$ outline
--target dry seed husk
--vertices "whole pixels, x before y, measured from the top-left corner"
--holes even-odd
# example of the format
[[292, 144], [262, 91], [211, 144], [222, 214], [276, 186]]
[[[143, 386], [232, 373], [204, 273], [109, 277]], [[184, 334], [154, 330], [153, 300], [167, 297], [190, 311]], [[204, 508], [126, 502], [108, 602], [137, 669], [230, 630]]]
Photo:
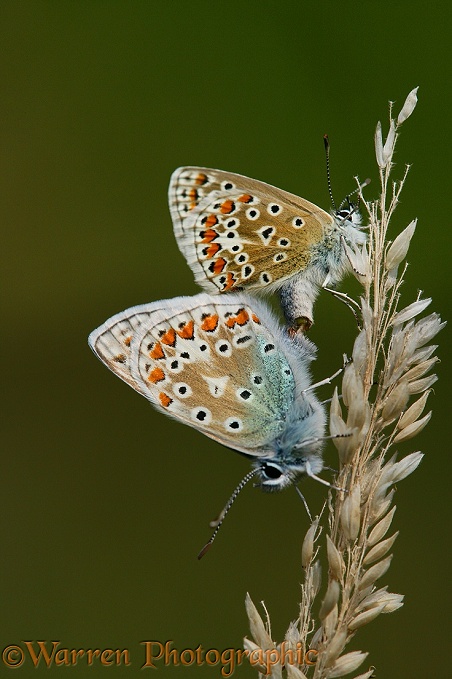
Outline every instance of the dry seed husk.
[[388, 569], [390, 565], [392, 558], [392, 554], [385, 559], [374, 565], [369, 568], [364, 574], [359, 584], [359, 589], [363, 589], [368, 586], [372, 585], [375, 581], [384, 575]]
[[353, 618], [348, 627], [350, 631], [354, 631], [368, 623], [372, 621], [382, 613], [384, 606], [379, 606], [367, 610], [359, 614]]
[[396, 509], [395, 505], [388, 514], [376, 524], [369, 535], [367, 539], [367, 544], [371, 547], [381, 540], [383, 538], [390, 526]]
[[391, 548], [397, 537], [399, 533], [398, 531], [390, 537], [376, 544], [366, 555], [363, 561], [363, 565], [367, 566], [382, 558]]
[[410, 242], [416, 228], [417, 220], [413, 220], [396, 238], [389, 248], [386, 255], [385, 265], [387, 270], [391, 270], [400, 264], [401, 261], [405, 258], [409, 248]]
[[328, 674], [328, 679], [336, 679], [342, 677], [358, 668], [369, 654], [358, 651], [354, 651], [349, 653], [348, 653], [338, 659], [332, 669]]
[[263, 622], [249, 594], [247, 592], [245, 603], [246, 610], [249, 620], [251, 634], [260, 647], [264, 649], [273, 648], [274, 646], [273, 642], [267, 631]]
[[337, 580], [331, 579], [328, 585], [327, 591], [323, 600], [321, 606], [319, 613], [319, 617], [322, 623], [325, 619], [331, 612], [336, 605], [339, 599], [340, 591], [340, 586]]
[[342, 556], [335, 545], [331, 539], [329, 535], [326, 536], [327, 544], [327, 554], [330, 571], [333, 577], [340, 581], [345, 570], [345, 565]]
[[288, 679], [307, 679], [306, 675], [297, 667], [286, 662], [285, 666], [287, 673], [287, 675]]
[[358, 535], [360, 526], [360, 487], [357, 483], [352, 489], [349, 495], [345, 499], [342, 506], [340, 516], [342, 528], [347, 539], [351, 541], [356, 539]]
[[404, 441], [414, 437], [423, 430], [430, 420], [432, 415], [432, 410], [429, 413], [419, 420], [416, 421], [406, 427], [397, 434], [394, 439], [394, 443], [396, 443]]
[[311, 525], [307, 532], [303, 541], [302, 550], [302, 555], [301, 559], [303, 568], [306, 568], [312, 560], [314, 552], [314, 546], [315, 534], [317, 530], [318, 526], [318, 519], [316, 519]]
[[334, 663], [342, 651], [345, 645], [348, 634], [347, 630], [348, 629], [344, 628], [337, 631], [331, 641], [329, 641], [326, 653], [325, 667], [329, 667]]
[[411, 424], [419, 418], [423, 411], [425, 407], [427, 399], [431, 392], [431, 390], [425, 392], [416, 402], [411, 405], [401, 417], [397, 425], [399, 429], [403, 429], [407, 426]]

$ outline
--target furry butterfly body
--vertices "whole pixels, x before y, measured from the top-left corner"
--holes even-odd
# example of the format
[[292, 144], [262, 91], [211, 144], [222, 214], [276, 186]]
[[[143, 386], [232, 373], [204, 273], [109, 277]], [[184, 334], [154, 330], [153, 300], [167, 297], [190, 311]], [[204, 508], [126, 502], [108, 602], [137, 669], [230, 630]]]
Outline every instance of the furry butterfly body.
[[304, 335], [290, 340], [264, 302], [241, 293], [229, 294], [219, 297], [201, 293], [192, 297], [181, 297], [133, 307], [113, 317], [89, 335], [89, 343], [94, 352], [114, 373], [144, 396], [159, 410], [181, 422], [194, 427], [211, 438], [251, 459], [264, 490], [277, 490], [295, 482], [305, 475], [316, 475], [323, 467], [321, 451], [325, 425], [325, 410], [310, 388], [309, 364], [315, 356], [315, 347]]
[[365, 242], [365, 235], [359, 230], [359, 217], [346, 211], [332, 215], [306, 200], [265, 183], [233, 173], [201, 167], [183, 167], [176, 170], [171, 177], [169, 189], [169, 201], [176, 239], [179, 247], [193, 271], [196, 281], [210, 293], [215, 294], [244, 289], [269, 291], [280, 289], [281, 301], [289, 326], [296, 327], [304, 317], [308, 326], [312, 323], [314, 302], [320, 288], [335, 285], [350, 267], [343, 242], [353, 247]]

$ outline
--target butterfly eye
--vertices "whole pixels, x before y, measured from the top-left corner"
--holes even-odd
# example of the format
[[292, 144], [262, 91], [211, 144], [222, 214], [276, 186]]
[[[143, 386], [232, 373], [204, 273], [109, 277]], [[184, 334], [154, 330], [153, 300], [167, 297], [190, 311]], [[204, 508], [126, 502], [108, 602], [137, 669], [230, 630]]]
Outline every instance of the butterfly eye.
[[344, 220], [351, 219], [352, 217], [353, 207], [354, 207], [351, 203], [350, 205], [352, 209], [345, 209], [339, 210], [336, 212], [336, 216]]
[[262, 471], [265, 476], [269, 479], [274, 480], [279, 479], [283, 474], [282, 469], [278, 465], [266, 463], [262, 467]]

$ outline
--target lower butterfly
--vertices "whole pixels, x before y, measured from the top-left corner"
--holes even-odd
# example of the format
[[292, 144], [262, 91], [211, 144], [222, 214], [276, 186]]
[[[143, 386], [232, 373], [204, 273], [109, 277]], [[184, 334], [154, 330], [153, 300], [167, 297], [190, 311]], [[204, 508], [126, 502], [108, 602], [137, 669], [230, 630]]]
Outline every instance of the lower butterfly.
[[169, 189], [169, 201], [176, 239], [179, 247], [193, 271], [196, 280], [207, 292], [215, 294], [239, 290], [280, 289], [281, 301], [289, 327], [293, 330], [309, 328], [313, 321], [313, 304], [320, 288], [332, 289], [351, 268], [344, 243], [353, 248], [365, 242], [366, 238], [360, 228], [360, 218], [355, 209], [339, 210], [331, 215], [307, 200], [257, 180], [226, 171], [200, 167], [181, 167], [172, 174]]
[[239, 491], [250, 478], [256, 477], [263, 490], [275, 491], [296, 483], [305, 476], [316, 477], [323, 467], [321, 451], [323, 446], [326, 415], [324, 407], [314, 394], [308, 367], [315, 356], [315, 346], [303, 334], [290, 340], [264, 302], [239, 293], [215, 297], [202, 293], [191, 297], [179, 297], [134, 307], [112, 317], [90, 334], [89, 343], [94, 352], [115, 374], [144, 396], [159, 410], [181, 422], [190, 425], [220, 443], [248, 457], [252, 462], [252, 468], [233, 494], [226, 511]]

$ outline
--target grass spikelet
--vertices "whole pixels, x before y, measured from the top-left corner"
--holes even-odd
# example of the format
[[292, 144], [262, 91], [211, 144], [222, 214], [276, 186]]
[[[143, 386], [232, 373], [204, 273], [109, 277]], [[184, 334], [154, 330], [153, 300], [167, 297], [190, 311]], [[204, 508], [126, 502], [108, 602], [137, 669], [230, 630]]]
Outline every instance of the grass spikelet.
[[[339, 473], [330, 492], [326, 510], [323, 515], [328, 525], [321, 536], [318, 518], [309, 529], [304, 540], [302, 560], [304, 579], [298, 620], [291, 623], [286, 638], [293, 644], [315, 652], [315, 663], [301, 662], [286, 669], [289, 679], [331, 679], [348, 675], [358, 669], [366, 658], [367, 652], [346, 649], [358, 631], [381, 615], [393, 612], [403, 605], [403, 595], [388, 592], [385, 585], [375, 584], [386, 577], [393, 557], [391, 553], [398, 535], [397, 531], [387, 536], [393, 522], [395, 486], [415, 470], [421, 462], [422, 454], [416, 451], [398, 459], [397, 445], [414, 437], [428, 424], [432, 413], [423, 414], [436, 375], [430, 373], [437, 361], [434, 355], [437, 346], [428, 344], [445, 325], [435, 312], [422, 317], [432, 299], [419, 297], [402, 306], [400, 292], [406, 270], [406, 260], [417, 224], [415, 219], [390, 242], [387, 235], [408, 171], [407, 166], [401, 179], [392, 180], [394, 150], [401, 125], [412, 114], [417, 101], [417, 88], [411, 92], [397, 117], [393, 117], [391, 105], [388, 133], [384, 140], [383, 126], [378, 122], [375, 135], [375, 149], [381, 189], [379, 198], [368, 202], [359, 187], [360, 198], [369, 222], [369, 238], [362, 250], [347, 254], [361, 274], [356, 276], [363, 288], [360, 300], [362, 324], [351, 352], [353, 359], [345, 368], [341, 388], [334, 391], [330, 412], [330, 431], [332, 436], [350, 435], [332, 440], [338, 452]], [[256, 623], [254, 609], [246, 601], [256, 644], [270, 647], [269, 638]], [[268, 677], [285, 677], [286, 667], [280, 664]], [[319, 552], [323, 553], [327, 567], [322, 584]], [[371, 666], [354, 679], [370, 678], [375, 670]]]

